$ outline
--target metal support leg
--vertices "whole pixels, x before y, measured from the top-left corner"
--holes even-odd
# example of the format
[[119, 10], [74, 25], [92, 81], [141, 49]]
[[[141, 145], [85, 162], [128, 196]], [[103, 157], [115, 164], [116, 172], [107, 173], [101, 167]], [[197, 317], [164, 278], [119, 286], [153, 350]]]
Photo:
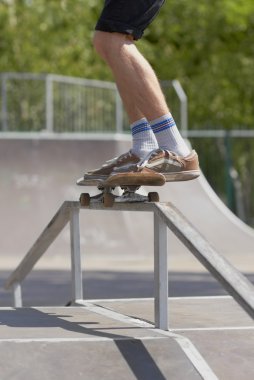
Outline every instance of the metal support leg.
[[17, 283], [17, 282], [13, 284], [13, 297], [14, 307], [19, 308], [17, 307], [22, 307], [22, 296], [21, 287], [20, 283]]
[[168, 330], [168, 277], [167, 254], [167, 227], [165, 223], [154, 213], [154, 273], [155, 295], [155, 327], [165, 330]]
[[83, 299], [82, 275], [81, 263], [80, 246], [80, 238], [79, 215], [79, 207], [73, 207], [70, 213], [70, 226], [71, 248], [71, 260], [72, 282], [72, 300], [74, 301], [78, 299]]

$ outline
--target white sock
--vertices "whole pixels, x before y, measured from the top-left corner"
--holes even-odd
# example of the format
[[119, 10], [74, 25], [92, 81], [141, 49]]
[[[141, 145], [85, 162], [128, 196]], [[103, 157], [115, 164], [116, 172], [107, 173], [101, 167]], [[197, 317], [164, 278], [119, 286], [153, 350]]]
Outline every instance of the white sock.
[[190, 154], [190, 150], [182, 137], [176, 125], [171, 113], [170, 113], [161, 117], [150, 122], [150, 125], [156, 137], [159, 147], [163, 149], [171, 151], [175, 153], [180, 156], [186, 157]]
[[132, 137], [133, 141], [132, 152], [141, 158], [144, 158], [147, 154], [153, 150], [158, 148], [158, 144], [155, 136], [146, 118], [143, 118], [131, 124], [131, 127]]

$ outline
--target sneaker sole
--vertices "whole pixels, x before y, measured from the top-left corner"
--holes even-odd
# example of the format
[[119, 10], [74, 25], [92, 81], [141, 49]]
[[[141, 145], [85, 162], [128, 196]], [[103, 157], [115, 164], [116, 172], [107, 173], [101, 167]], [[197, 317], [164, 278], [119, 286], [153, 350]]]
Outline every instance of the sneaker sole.
[[107, 180], [108, 176], [107, 175], [98, 177], [99, 176], [90, 176], [86, 175], [86, 176], [81, 178], [76, 181], [77, 185], [82, 186], [96, 186], [102, 182]]
[[[112, 185], [118, 182], [129, 182], [124, 185], [136, 185], [137, 183], [141, 186], [146, 185], [161, 186], [164, 184], [162, 178], [158, 179], [159, 178], [151, 178], [151, 176], [142, 176], [143, 178], [140, 177], [140, 175], [133, 175], [129, 176], [125, 174], [124, 175], [120, 174], [115, 174], [111, 177], [110, 175], [103, 175], [99, 176], [87, 175], [81, 178], [77, 181], [77, 185], [84, 186], [96, 186], [102, 182], [107, 183]], [[170, 182], [187, 181], [195, 179], [200, 176], [200, 170], [193, 170], [191, 171], [187, 171], [167, 173], [157, 173], [165, 178], [164, 182]], [[129, 179], [126, 181], [127, 177]]]
[[166, 182], [172, 182], [183, 181], [187, 181], [192, 180], [199, 177], [200, 175], [200, 171], [198, 170], [189, 170], [191, 171], [186, 171], [167, 173], [162, 173], [164, 176], [166, 180]]
[[165, 177], [160, 173], [154, 173], [150, 174], [146, 173], [121, 173], [117, 174], [113, 174], [103, 183], [107, 186], [161, 186], [165, 184]]

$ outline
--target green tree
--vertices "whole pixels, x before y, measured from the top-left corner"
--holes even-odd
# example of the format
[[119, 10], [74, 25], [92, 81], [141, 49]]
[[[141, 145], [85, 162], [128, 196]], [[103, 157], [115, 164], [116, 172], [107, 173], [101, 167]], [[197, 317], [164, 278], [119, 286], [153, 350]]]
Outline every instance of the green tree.
[[98, 5], [98, 1], [77, 0], [75, 1], [31, 0], [7, 1], [1, 1], [0, 8], [0, 31], [2, 36], [0, 46], [0, 71], [7, 71], [30, 72], [44, 72], [86, 77], [95, 77], [102, 66], [100, 61], [95, 58], [95, 54], [91, 46], [91, 38], [95, 21], [99, 11]]
[[[253, 74], [254, 56], [253, 34], [254, 30], [254, 0], [202, 0], [198, 2], [189, 0], [167, 0], [158, 17], [146, 32], [144, 38], [138, 44], [155, 69], [160, 79], [179, 78], [188, 95], [190, 107], [190, 124], [192, 128], [216, 127], [227, 128], [252, 127], [253, 121], [254, 78]], [[94, 27], [102, 5], [102, 0], [59, 0], [2, 0], [0, 4], [0, 71], [45, 72], [101, 79], [112, 79], [110, 72], [93, 50], [91, 41]]]
[[226, 128], [253, 127], [254, 78], [252, 72], [254, 65], [254, 46], [253, 42], [254, 20], [254, 2], [250, 0], [203, 0], [198, 2], [187, 0], [167, 0], [161, 12], [159, 21], [151, 25], [144, 42], [144, 50], [161, 78], [178, 78], [187, 92], [190, 102], [190, 123], [192, 127], [197, 128], [212, 127]]

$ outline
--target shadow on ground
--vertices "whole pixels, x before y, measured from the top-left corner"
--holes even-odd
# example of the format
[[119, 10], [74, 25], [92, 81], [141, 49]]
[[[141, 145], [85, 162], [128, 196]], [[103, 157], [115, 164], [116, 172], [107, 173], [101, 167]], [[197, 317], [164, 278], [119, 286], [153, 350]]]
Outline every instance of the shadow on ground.
[[[87, 271], [83, 276], [84, 299], [136, 298], [140, 298], [153, 297], [153, 272], [126, 272], [104, 271]], [[31, 273], [24, 282], [22, 288], [24, 306], [64, 306], [71, 298], [71, 280], [69, 271], [48, 271], [38, 270]], [[193, 296], [204, 296], [225, 295], [227, 294], [217, 281], [208, 273], [169, 272], [169, 295], [174, 297]], [[7, 306], [12, 306], [12, 298], [11, 291], [4, 291], [4, 283], [10, 273], [7, 271], [0, 271], [0, 307]], [[254, 283], [254, 273], [246, 275], [251, 282]]]

